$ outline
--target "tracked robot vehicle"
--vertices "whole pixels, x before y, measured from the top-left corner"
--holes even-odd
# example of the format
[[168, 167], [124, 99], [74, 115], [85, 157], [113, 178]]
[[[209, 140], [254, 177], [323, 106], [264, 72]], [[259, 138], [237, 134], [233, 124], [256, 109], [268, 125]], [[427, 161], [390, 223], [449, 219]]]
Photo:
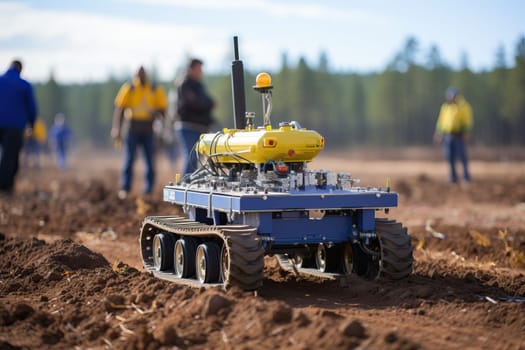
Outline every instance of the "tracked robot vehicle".
[[254, 89], [261, 93], [263, 104], [263, 126], [256, 126], [254, 113], [245, 111], [244, 80], [243, 64], [239, 59], [237, 40], [235, 36], [232, 69], [232, 81], [235, 128], [202, 135], [195, 147], [201, 161], [200, 169], [177, 179], [163, 188], [163, 200], [182, 207], [185, 216], [151, 216], [144, 219], [140, 235], [141, 250], [144, 267], [158, 277], [180, 283], [194, 285], [228, 286], [235, 285], [245, 290], [255, 290], [263, 284], [264, 255], [275, 255], [283, 268], [330, 277], [353, 273], [368, 279], [378, 278], [399, 279], [407, 277], [412, 271], [412, 244], [406, 228], [395, 221], [376, 217], [377, 213], [388, 213], [388, 209], [397, 206], [397, 194], [390, 191], [389, 186], [382, 188], [359, 187], [356, 180], [348, 174], [322, 170], [308, 170], [307, 165], [324, 147], [324, 139], [318, 132], [301, 127], [297, 121], [281, 122], [276, 129], [270, 124], [272, 79], [267, 73], [258, 74]]

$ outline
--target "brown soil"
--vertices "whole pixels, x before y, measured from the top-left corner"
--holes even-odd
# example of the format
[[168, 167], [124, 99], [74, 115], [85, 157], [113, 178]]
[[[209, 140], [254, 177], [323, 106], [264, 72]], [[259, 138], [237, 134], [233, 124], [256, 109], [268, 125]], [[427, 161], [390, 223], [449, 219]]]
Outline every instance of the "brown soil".
[[386, 177], [391, 177], [392, 189], [400, 193], [399, 208], [390, 211], [388, 216], [404, 223], [413, 237], [415, 262], [413, 275], [401, 282], [368, 281], [352, 276], [333, 281], [293, 274], [280, 269], [274, 258], [266, 257], [264, 286], [255, 294], [236, 290], [194, 289], [158, 280], [143, 272], [139, 257], [138, 232], [144, 215], [163, 215], [179, 213], [178, 208], [162, 202], [160, 184], [167, 183], [173, 175], [166, 163], [159, 162], [159, 185], [154, 195], [145, 198], [138, 195], [141, 182], [139, 165], [136, 170], [136, 192], [124, 201], [116, 197], [119, 161], [118, 155], [77, 153], [70, 169], [64, 173], [55, 170], [50, 161], [41, 169], [21, 169], [14, 197], [0, 197], [0, 349], [97, 348], [138, 349], [176, 348], [218, 349], [282, 348], [297, 349], [367, 349], [525, 349], [525, 179], [524, 161], [494, 160], [472, 162], [473, 182], [467, 189], [446, 184], [446, 169], [442, 162], [415, 159], [390, 161], [350, 159], [345, 165], [334, 155], [320, 155], [312, 167], [352, 172], [366, 185], [383, 185]]

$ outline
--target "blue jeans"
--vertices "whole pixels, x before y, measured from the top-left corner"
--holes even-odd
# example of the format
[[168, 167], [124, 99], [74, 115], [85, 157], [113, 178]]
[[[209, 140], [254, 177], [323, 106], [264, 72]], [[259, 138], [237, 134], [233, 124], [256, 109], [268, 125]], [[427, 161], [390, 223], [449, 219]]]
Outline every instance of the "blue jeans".
[[23, 138], [24, 130], [9, 128], [0, 128], [0, 191], [11, 192], [14, 190], [15, 181], [15, 177], [18, 171], [19, 165], [19, 155], [23, 145]]
[[155, 179], [154, 160], [154, 143], [153, 134], [143, 133], [142, 134], [130, 132], [125, 141], [125, 157], [124, 164], [121, 175], [121, 189], [130, 192], [133, 178], [133, 168], [138, 147], [141, 146], [143, 150], [144, 158], [146, 167], [145, 172], [145, 184], [143, 192], [146, 193], [150, 193], [153, 189]]
[[198, 167], [198, 163], [197, 152], [193, 148], [200, 137], [201, 133], [202, 132], [190, 129], [178, 129], [178, 135], [180, 143], [182, 150], [182, 154], [184, 157], [184, 167], [183, 174], [193, 173]]
[[444, 152], [450, 168], [449, 179], [451, 183], [456, 183], [458, 179], [455, 164], [457, 159], [459, 159], [463, 167], [463, 177], [466, 182], [470, 181], [470, 177], [468, 169], [468, 161], [465, 143], [463, 135], [449, 134], [445, 134], [443, 138]]
[[57, 142], [56, 149], [56, 154], [58, 165], [61, 170], [65, 170], [67, 166], [66, 161], [67, 163], [67, 147], [64, 142]]

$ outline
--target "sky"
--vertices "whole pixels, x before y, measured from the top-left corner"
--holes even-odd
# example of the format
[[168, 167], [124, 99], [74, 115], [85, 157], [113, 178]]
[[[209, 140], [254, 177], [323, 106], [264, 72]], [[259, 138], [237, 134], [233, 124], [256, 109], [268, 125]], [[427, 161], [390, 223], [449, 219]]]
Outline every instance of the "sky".
[[470, 68], [477, 71], [494, 67], [497, 49], [503, 47], [508, 66], [512, 63], [518, 39], [525, 34], [525, 0], [465, 0], [461, 1], [441, 0], [356, 1], [352, 0], [64, 0], [0, 0], [0, 71], [5, 70], [14, 57], [24, 62], [23, 76], [32, 82], [46, 81], [52, 73], [57, 81], [67, 83], [102, 81], [110, 77], [130, 77], [140, 65], [155, 71], [160, 80], [172, 80], [191, 56], [205, 61], [205, 73], [229, 72], [233, 56], [232, 36], [239, 36], [240, 54], [246, 69], [253, 71], [270, 71], [279, 69], [284, 52], [291, 66], [302, 56], [310, 66], [316, 66], [323, 51], [327, 56], [330, 69], [336, 71], [367, 72], [381, 71], [401, 49], [409, 36], [415, 37], [419, 42], [418, 58], [422, 63], [432, 44], [438, 46], [443, 59], [453, 67], [458, 67], [465, 56]]

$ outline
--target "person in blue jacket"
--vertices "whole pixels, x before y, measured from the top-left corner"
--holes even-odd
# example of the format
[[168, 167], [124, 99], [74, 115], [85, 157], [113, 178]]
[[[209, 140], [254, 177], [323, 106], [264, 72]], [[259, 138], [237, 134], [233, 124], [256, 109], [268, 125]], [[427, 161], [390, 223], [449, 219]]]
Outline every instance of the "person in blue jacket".
[[33, 89], [30, 83], [20, 77], [22, 69], [22, 63], [18, 60], [14, 60], [6, 72], [0, 76], [0, 193], [10, 194], [14, 191], [15, 183], [15, 179], [19, 165], [19, 155], [23, 145], [24, 131], [26, 127], [32, 128], [36, 119], [37, 113], [37, 108], [35, 99]]
[[51, 128], [49, 133], [52, 145], [55, 151], [57, 159], [57, 164], [61, 170], [65, 170], [67, 167], [67, 154], [72, 141], [73, 133], [70, 127], [66, 124], [65, 115], [62, 113], [57, 113], [55, 117], [53, 126]]

